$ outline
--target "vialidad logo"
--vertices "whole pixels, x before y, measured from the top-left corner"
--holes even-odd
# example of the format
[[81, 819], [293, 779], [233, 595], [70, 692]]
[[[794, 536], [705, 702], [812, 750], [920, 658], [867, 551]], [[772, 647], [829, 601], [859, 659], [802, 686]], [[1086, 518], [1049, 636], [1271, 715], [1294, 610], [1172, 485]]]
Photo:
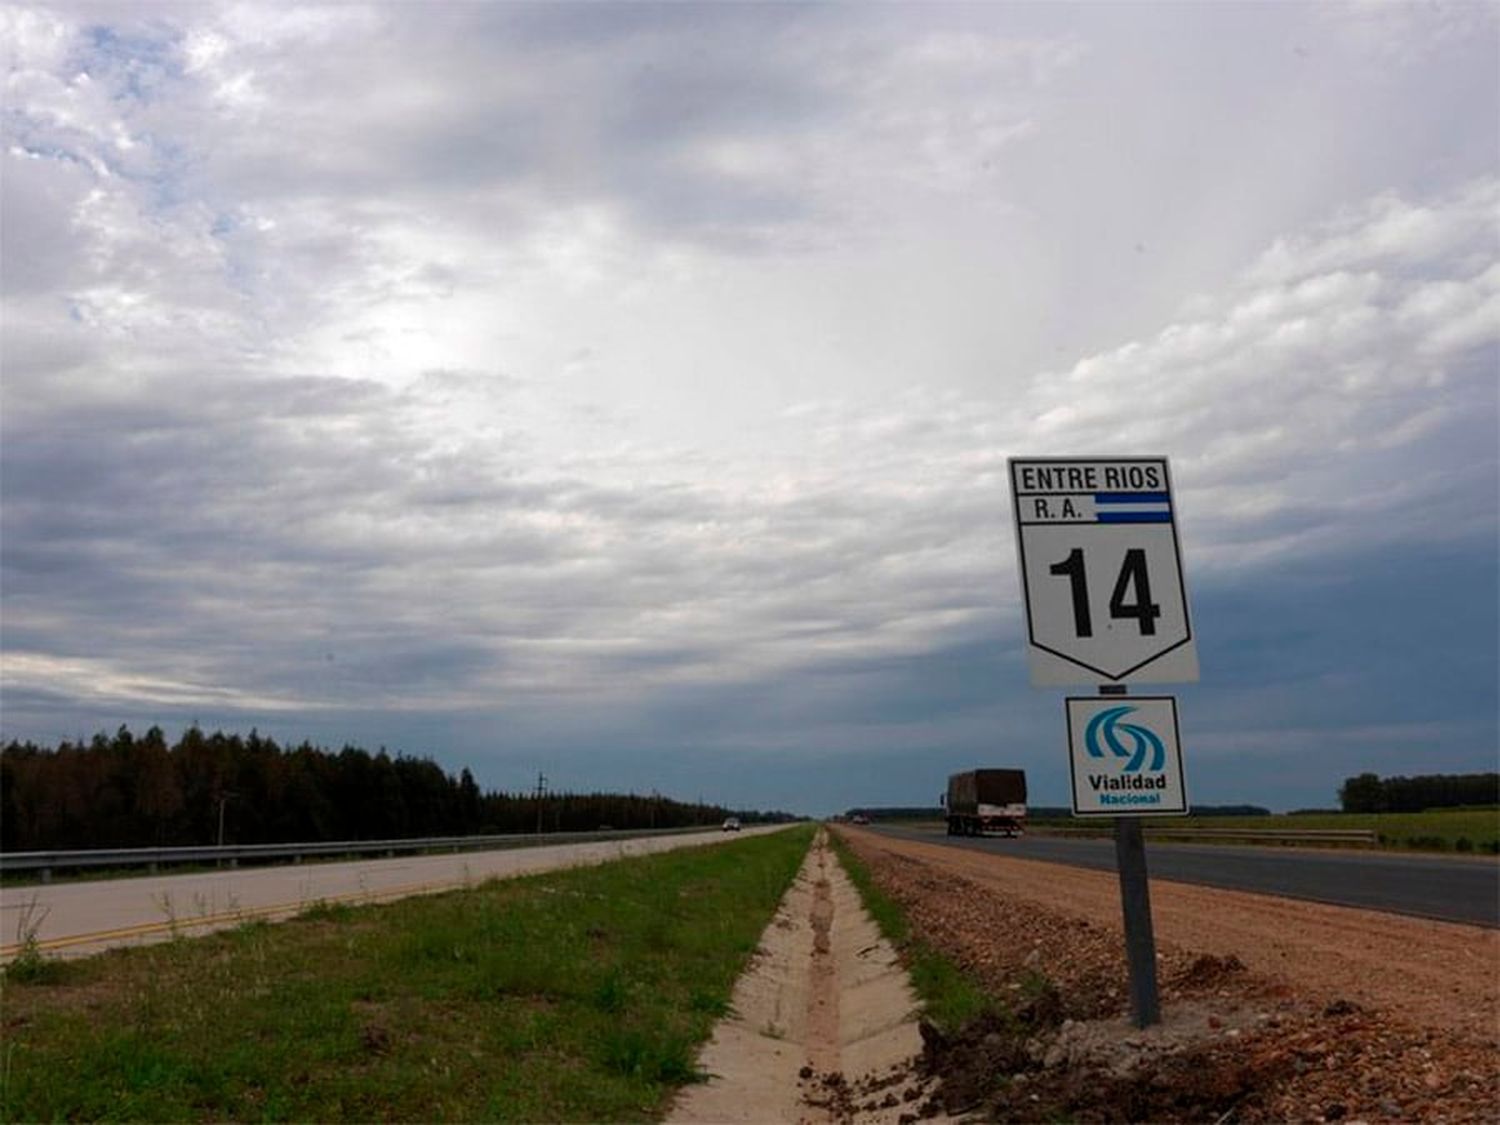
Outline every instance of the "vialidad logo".
[[[1105, 758], [1107, 750], [1116, 757], [1128, 759], [1123, 768], [1123, 773], [1138, 773], [1143, 767], [1159, 773], [1165, 765], [1165, 744], [1157, 734], [1146, 726], [1121, 722], [1124, 716], [1137, 712], [1138, 708], [1131, 706], [1115, 706], [1098, 713], [1087, 724], [1085, 738], [1087, 752], [1094, 758]], [[1121, 735], [1131, 740], [1132, 746], [1126, 747]], [[1148, 755], [1151, 764], [1146, 765]]]
[[1175, 698], [1165, 697], [1132, 697], [1129, 703], [1106, 697], [1068, 698], [1067, 705], [1074, 814], [1079, 816], [1184, 814], [1188, 811], [1183, 777]]

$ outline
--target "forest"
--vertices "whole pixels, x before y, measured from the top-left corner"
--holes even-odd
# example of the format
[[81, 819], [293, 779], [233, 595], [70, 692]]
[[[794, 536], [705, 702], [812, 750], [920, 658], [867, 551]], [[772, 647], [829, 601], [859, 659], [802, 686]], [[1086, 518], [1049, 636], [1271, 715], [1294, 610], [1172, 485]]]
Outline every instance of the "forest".
[[1469, 807], [1488, 807], [1500, 804], [1500, 773], [1491, 773], [1381, 777], [1371, 772], [1346, 779], [1338, 792], [1342, 811], [1351, 813], [1416, 812], [1442, 808]]
[[307, 743], [285, 748], [253, 731], [247, 736], [188, 728], [173, 745], [155, 725], [138, 737], [122, 725], [112, 737], [100, 732], [87, 743], [66, 741], [52, 749], [13, 740], [0, 748], [0, 851], [22, 851], [390, 839], [486, 834], [664, 828], [716, 824], [732, 813], [748, 823], [792, 817], [675, 800], [657, 795], [548, 792], [482, 792], [467, 768], [454, 778], [432, 760], [346, 746], [336, 753]]

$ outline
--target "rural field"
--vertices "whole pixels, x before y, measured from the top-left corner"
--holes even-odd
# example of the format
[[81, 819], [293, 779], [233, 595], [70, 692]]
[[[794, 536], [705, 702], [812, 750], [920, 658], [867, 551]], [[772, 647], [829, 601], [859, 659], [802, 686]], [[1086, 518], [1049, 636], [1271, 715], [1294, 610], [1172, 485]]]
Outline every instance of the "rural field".
[[[1161, 836], [1180, 829], [1247, 829], [1291, 832], [1313, 830], [1366, 829], [1377, 833], [1377, 846], [1394, 849], [1500, 854], [1500, 808], [1472, 809], [1434, 809], [1417, 813], [1305, 813], [1262, 816], [1195, 816], [1168, 818], [1142, 818], [1146, 830]], [[1050, 818], [1033, 818], [1029, 826], [1035, 830], [1062, 829], [1081, 831], [1090, 828], [1072, 817]], [[1113, 831], [1110, 824], [1098, 825], [1098, 834], [1107, 835]]]

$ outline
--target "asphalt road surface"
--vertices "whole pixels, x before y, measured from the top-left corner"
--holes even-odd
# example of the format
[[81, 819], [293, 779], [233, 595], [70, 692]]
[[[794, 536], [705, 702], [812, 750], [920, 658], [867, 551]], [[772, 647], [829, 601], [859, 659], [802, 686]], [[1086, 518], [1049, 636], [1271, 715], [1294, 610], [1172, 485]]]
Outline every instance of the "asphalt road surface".
[[756, 827], [726, 836], [716, 829], [698, 833], [445, 854], [408, 855], [394, 858], [240, 868], [217, 871], [4, 888], [0, 893], [0, 963], [15, 956], [29, 933], [42, 953], [89, 954], [108, 947], [199, 934], [256, 920], [284, 919], [319, 903], [370, 903], [459, 888], [489, 879], [602, 862], [774, 831], [776, 827]]
[[[1486, 857], [1465, 858], [1371, 851], [1340, 851], [1302, 848], [1155, 842], [1147, 840], [1148, 875], [1155, 878], [1500, 928], [1500, 862]], [[1032, 836], [1021, 839], [949, 837], [937, 832], [875, 825], [874, 830], [887, 835], [1029, 859], [1111, 871], [1116, 870], [1114, 840]]]

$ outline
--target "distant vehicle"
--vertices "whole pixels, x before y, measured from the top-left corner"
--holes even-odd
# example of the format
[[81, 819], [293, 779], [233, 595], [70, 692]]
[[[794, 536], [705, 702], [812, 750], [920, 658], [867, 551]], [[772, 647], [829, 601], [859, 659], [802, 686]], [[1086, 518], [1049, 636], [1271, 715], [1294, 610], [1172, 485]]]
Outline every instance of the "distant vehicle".
[[1015, 837], [1023, 834], [1025, 827], [1027, 790], [1024, 771], [1011, 769], [979, 769], [951, 775], [948, 781], [946, 800], [948, 835], [975, 836], [993, 834]]
[[851, 823], [855, 825], [868, 825], [870, 822], [868, 816], [861, 813], [859, 814], [854, 814], [851, 818]]
[[741, 821], [736, 817], [730, 817], [725, 819], [722, 825], [722, 831], [739, 831], [741, 828]]

